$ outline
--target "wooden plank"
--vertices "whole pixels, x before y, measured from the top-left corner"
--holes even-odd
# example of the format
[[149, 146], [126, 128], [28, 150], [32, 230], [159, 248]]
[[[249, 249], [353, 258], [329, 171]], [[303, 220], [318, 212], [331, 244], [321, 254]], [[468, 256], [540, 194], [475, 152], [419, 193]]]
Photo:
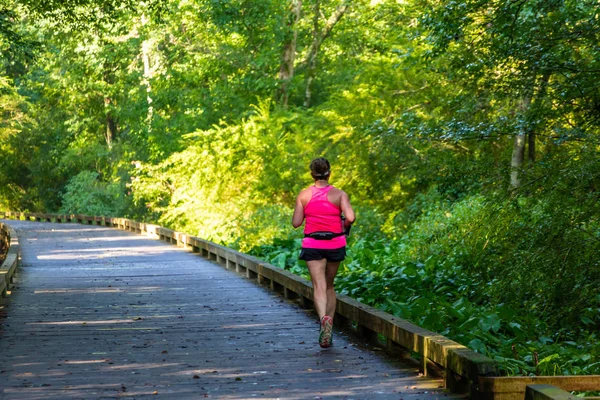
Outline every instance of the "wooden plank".
[[554, 386], [567, 391], [596, 391], [600, 390], [600, 376], [588, 375], [580, 375], [578, 376], [545, 376], [523, 377], [484, 377], [480, 379], [480, 384], [474, 387], [478, 397], [482, 399], [505, 400], [522, 400], [525, 395], [526, 387], [533, 384], [541, 384]]
[[0, 270], [8, 272], [7, 273], [7, 280], [12, 278], [16, 270], [18, 263], [18, 256], [14, 251], [12, 252], [9, 251], [8, 255], [7, 255], [5, 260], [0, 268]]
[[545, 384], [555, 386], [568, 391], [595, 391], [600, 390], [600, 375], [580, 375], [576, 376], [544, 376], [522, 377], [485, 377], [480, 380], [481, 391], [497, 393], [524, 393], [527, 385], [534, 384]]
[[546, 384], [530, 384], [532, 385], [527, 385], [525, 395], [525, 400], [575, 400], [580, 398], [564, 390], [558, 388], [554, 386]]

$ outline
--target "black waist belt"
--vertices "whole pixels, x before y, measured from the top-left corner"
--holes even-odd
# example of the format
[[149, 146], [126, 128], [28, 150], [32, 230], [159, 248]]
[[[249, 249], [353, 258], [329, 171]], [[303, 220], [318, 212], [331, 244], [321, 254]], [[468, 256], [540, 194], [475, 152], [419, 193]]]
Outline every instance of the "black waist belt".
[[304, 237], [312, 238], [318, 240], [329, 240], [338, 237], [342, 236], [346, 233], [343, 232], [337, 233], [325, 231], [316, 231], [318, 232], [314, 232], [307, 234], [305, 232]]

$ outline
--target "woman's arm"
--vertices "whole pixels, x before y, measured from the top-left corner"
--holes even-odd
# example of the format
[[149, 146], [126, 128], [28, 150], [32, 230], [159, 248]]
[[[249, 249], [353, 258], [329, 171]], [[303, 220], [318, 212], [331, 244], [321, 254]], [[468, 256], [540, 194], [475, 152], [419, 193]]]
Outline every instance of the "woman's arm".
[[355, 216], [354, 212], [350, 203], [349, 197], [346, 193], [342, 191], [340, 201], [340, 208], [343, 213], [345, 218], [344, 223], [344, 228], [347, 228], [352, 225], [355, 221]]
[[296, 201], [295, 207], [292, 219], [292, 224], [294, 228], [297, 228], [302, 225], [302, 224], [304, 220], [304, 207], [301, 198], [302, 193], [300, 193], [297, 198]]

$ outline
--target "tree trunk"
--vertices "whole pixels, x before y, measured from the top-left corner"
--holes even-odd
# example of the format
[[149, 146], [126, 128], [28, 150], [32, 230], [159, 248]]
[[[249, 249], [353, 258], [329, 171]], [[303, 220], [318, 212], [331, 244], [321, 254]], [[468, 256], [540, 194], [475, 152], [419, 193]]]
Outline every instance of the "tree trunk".
[[[513, 189], [517, 189], [520, 185], [520, 180], [519, 175], [523, 166], [525, 151], [525, 146], [527, 141], [528, 152], [527, 153], [530, 166], [535, 162], [536, 154], [536, 133], [539, 128], [533, 121], [529, 121], [529, 126], [527, 131], [527, 135], [521, 134], [516, 135], [514, 139], [511, 163], [511, 177], [510, 182]], [[536, 112], [539, 108], [539, 103], [543, 101], [546, 96], [550, 73], [546, 72], [539, 81], [539, 85], [535, 83], [533, 88], [528, 96], [523, 101], [521, 108], [522, 115], [528, 115], [528, 119], [532, 119], [531, 116], [535, 116]]]
[[[547, 89], [550, 76], [550, 73], [547, 72], [542, 76], [540, 86], [538, 92], [535, 97], [535, 101], [533, 105], [534, 112], [535, 111], [540, 109], [540, 102], [543, 102], [547, 92]], [[528, 160], [530, 165], [535, 164], [536, 154], [536, 132], [539, 127], [534, 127], [528, 134]]]
[[[520, 172], [522, 168], [525, 154], [526, 137], [525, 133], [520, 133], [515, 136], [513, 144], [513, 149], [511, 161], [511, 175], [510, 182], [513, 189], [517, 189], [520, 185]], [[525, 115], [529, 112], [531, 100], [531, 94], [529, 94], [523, 101], [520, 107], [522, 115]]]
[[305, 62], [306, 66], [305, 85], [305, 95], [304, 106], [308, 108], [310, 106], [312, 97], [311, 86], [313, 80], [316, 75], [316, 70], [318, 54], [321, 44], [329, 35], [333, 28], [342, 17], [348, 8], [349, 1], [345, 1], [337, 7], [336, 11], [328, 19], [322, 32], [319, 27], [320, 7], [320, 1], [316, 0], [314, 8], [313, 27], [313, 39]]
[[[151, 79], [154, 74], [154, 70], [151, 66], [150, 61], [150, 56], [152, 44], [151, 40], [148, 39], [143, 41], [141, 45], [142, 59], [144, 70], [142, 81], [142, 83], [146, 88], [147, 114], [146, 121], [148, 134], [150, 134], [152, 130], [153, 109], [152, 102], [151, 94], [152, 90], [151, 83]], [[148, 21], [147, 17], [143, 14], [141, 18], [142, 26], [146, 25]]]
[[291, 16], [290, 21], [288, 24], [288, 37], [285, 42], [283, 49], [282, 62], [279, 73], [279, 78], [281, 82], [280, 95], [281, 103], [287, 108], [289, 97], [289, 85], [294, 75], [294, 66], [296, 51], [298, 31], [298, 24], [301, 16], [302, 0], [291, 0], [290, 4]]
[[535, 150], [536, 144], [535, 146], [536, 136], [536, 131], [537, 130], [533, 129], [528, 133], [528, 142], [527, 146], [528, 150], [528, 161], [530, 165], [534, 164], [536, 155], [535, 154]]
[[[104, 94], [105, 120], [105, 130], [104, 134], [106, 143], [108, 148], [111, 149], [114, 141], [117, 135], [117, 124], [115, 119], [113, 115], [113, 111], [111, 108], [112, 100], [108, 94]], [[114, 78], [112, 69], [110, 64], [105, 63], [103, 69], [103, 79], [105, 83], [109, 86], [114, 83]]]
[[312, 95], [311, 90], [311, 85], [316, 69], [317, 54], [320, 47], [320, 30], [319, 26], [320, 8], [320, 0], [315, 0], [313, 22], [313, 30], [311, 47], [309, 49], [306, 62], [305, 87], [305, 95], [304, 106], [309, 108]]
[[519, 173], [523, 163], [525, 151], [525, 134], [517, 134], [514, 139], [512, 156], [511, 163], [511, 186], [516, 189], [520, 186], [520, 182]]

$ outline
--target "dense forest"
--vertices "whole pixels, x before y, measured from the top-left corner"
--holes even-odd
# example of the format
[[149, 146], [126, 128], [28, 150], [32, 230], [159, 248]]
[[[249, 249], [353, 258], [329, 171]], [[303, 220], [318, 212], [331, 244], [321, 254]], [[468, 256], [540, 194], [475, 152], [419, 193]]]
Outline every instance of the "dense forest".
[[447, 336], [499, 361], [505, 374], [600, 374], [600, 7], [597, 0], [157, 0], [146, 1], [82, 0], [71, 2], [1, 0], [0, 11], [0, 210], [79, 213], [128, 217], [172, 227], [255, 255], [304, 276], [307, 267], [297, 260], [301, 231], [290, 227], [295, 195], [311, 182], [308, 166], [312, 158], [326, 156], [332, 164], [332, 183], [349, 193], [358, 216], [349, 241], [349, 255], [335, 284], [341, 292]]

